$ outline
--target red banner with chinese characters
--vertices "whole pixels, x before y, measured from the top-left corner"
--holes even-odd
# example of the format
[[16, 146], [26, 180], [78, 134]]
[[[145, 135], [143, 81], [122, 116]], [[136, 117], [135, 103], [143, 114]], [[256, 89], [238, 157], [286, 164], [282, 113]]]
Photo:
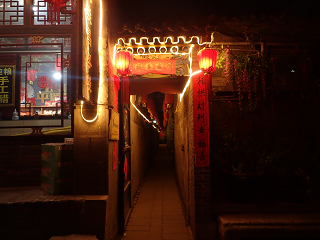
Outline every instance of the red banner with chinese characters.
[[[118, 76], [114, 75], [113, 80], [113, 85], [112, 83], [113, 91], [113, 107], [116, 112], [118, 109], [118, 93], [120, 81], [120, 78]], [[113, 170], [115, 170], [117, 165], [117, 141], [113, 141]]]
[[117, 141], [113, 141], [113, 167], [112, 167], [114, 171], [116, 169], [117, 163]]
[[135, 75], [141, 75], [150, 73], [161, 74], [175, 74], [176, 72], [176, 61], [174, 60], [134, 60], [133, 65], [133, 69], [132, 74]]
[[209, 166], [209, 155], [210, 151], [209, 132], [209, 103], [206, 95], [208, 91], [206, 87], [204, 74], [202, 73], [197, 74], [192, 77], [193, 91], [193, 105], [194, 127], [194, 141], [195, 159], [195, 163], [196, 167], [202, 167]]

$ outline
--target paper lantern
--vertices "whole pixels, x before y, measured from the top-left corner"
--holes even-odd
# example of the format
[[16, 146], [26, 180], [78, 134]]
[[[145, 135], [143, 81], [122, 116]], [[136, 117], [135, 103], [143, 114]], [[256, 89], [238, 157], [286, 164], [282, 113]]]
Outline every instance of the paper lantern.
[[197, 55], [199, 64], [201, 70], [205, 75], [205, 81], [206, 87], [208, 94], [207, 93], [207, 98], [209, 101], [211, 100], [213, 96], [212, 91], [212, 76], [211, 74], [215, 71], [217, 58], [217, 51], [211, 48], [203, 48], [203, 49], [199, 51]]
[[31, 67], [28, 71], [28, 74], [27, 75], [29, 83], [32, 85], [36, 78], [36, 76], [37, 72], [32, 68]]
[[61, 64], [62, 66], [61, 58], [59, 57], [57, 57], [55, 61], [55, 70], [59, 72], [61, 71]]
[[129, 51], [125, 50], [121, 50], [117, 52], [115, 58], [115, 66], [119, 75], [121, 76], [125, 76], [129, 75], [132, 71], [133, 61], [133, 54]]
[[128, 75], [132, 72], [133, 62], [133, 58], [134, 60], [133, 54], [129, 51], [125, 50], [121, 50], [116, 53], [115, 58], [115, 66], [118, 73], [121, 77], [120, 76], [121, 84], [121, 101], [124, 105], [124, 103], [129, 103], [129, 95], [130, 97], [129, 88], [129, 79]]
[[45, 0], [47, 3], [47, 21], [51, 23], [52, 24], [58, 23], [58, 26], [60, 23], [60, 9], [66, 6], [66, 4], [68, 0]]

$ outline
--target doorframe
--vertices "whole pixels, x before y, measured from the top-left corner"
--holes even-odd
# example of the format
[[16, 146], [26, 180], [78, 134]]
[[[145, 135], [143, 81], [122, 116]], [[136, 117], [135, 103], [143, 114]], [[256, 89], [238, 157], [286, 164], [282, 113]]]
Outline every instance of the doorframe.
[[[118, 179], [118, 210], [119, 234], [123, 235], [132, 210], [131, 191], [132, 186], [131, 179], [131, 142], [130, 119], [130, 104], [123, 104], [119, 101], [120, 128], [119, 131], [119, 150], [118, 154], [119, 156]], [[125, 110], [127, 110], [128, 131], [129, 137], [128, 135], [128, 140], [129, 144], [127, 145], [125, 144], [124, 131], [125, 122], [124, 121]], [[124, 170], [125, 154], [128, 153], [127, 159], [128, 163], [127, 168], [129, 178], [126, 186], [124, 186], [125, 182], [124, 179], [125, 177]], [[129, 209], [127, 214], [125, 217], [125, 191], [129, 190], [129, 197], [130, 195], [129, 202]], [[119, 89], [118, 95], [118, 99], [121, 99], [121, 89]]]

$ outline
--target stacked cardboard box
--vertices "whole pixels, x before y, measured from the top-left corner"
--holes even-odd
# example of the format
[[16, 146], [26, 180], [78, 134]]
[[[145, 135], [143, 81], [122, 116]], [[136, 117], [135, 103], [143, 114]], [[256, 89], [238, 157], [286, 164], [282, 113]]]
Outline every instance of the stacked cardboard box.
[[72, 193], [72, 186], [73, 164], [73, 144], [59, 143], [47, 143], [41, 145], [41, 189], [53, 195], [66, 194]]

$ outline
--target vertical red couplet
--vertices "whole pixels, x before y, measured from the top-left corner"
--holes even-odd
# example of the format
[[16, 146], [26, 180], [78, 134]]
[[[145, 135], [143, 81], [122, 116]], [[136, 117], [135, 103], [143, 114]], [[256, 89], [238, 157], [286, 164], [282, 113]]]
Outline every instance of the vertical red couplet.
[[197, 74], [192, 77], [193, 93], [193, 107], [194, 129], [194, 140], [195, 162], [195, 167], [204, 167], [209, 166], [210, 141], [209, 134], [209, 112], [208, 89], [208, 84], [206, 83], [206, 79], [205, 75], [201, 72], [202, 73]]

